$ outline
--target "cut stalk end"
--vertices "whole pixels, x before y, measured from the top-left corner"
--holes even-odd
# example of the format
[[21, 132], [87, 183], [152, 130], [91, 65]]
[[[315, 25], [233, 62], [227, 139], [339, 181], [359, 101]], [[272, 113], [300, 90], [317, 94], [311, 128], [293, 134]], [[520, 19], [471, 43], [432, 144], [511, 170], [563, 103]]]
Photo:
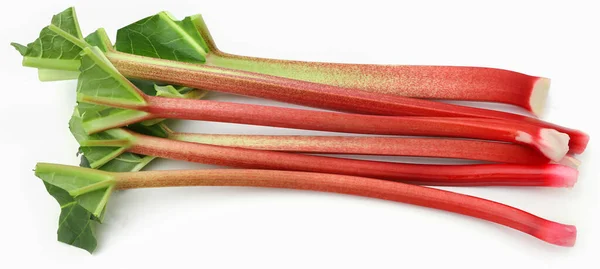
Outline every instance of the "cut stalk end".
[[533, 84], [532, 92], [530, 97], [529, 104], [531, 111], [534, 115], [539, 117], [543, 114], [550, 86], [550, 79], [546, 78], [540, 78]]
[[578, 132], [574, 134], [571, 134], [570, 153], [579, 154], [583, 153], [587, 147], [588, 144], [590, 139], [589, 135], [585, 133], [581, 132]]
[[559, 161], [563, 159], [569, 150], [569, 142], [570, 138], [567, 134], [559, 132], [553, 129], [542, 129], [539, 134], [540, 140], [540, 149], [544, 155], [555, 161]]
[[559, 164], [570, 167], [576, 169], [578, 169], [581, 164], [581, 161], [572, 156], [568, 156], [567, 154], [561, 161], [557, 162]]
[[543, 154], [551, 160], [555, 162], [559, 162], [565, 157], [569, 150], [569, 142], [570, 138], [567, 134], [559, 132], [553, 129], [543, 128], [535, 138], [531, 135], [527, 133], [523, 132], [519, 132], [516, 140], [524, 143], [533, 145]]
[[578, 175], [578, 170], [574, 168], [562, 165], [553, 165], [551, 173], [552, 176], [549, 178], [548, 185], [551, 187], [561, 187], [570, 188], [574, 186], [577, 181]]
[[550, 221], [548, 221], [541, 225], [540, 229], [534, 234], [534, 236], [546, 242], [560, 246], [567, 247], [572, 247], [575, 245], [577, 234], [577, 230], [575, 226], [562, 224]]

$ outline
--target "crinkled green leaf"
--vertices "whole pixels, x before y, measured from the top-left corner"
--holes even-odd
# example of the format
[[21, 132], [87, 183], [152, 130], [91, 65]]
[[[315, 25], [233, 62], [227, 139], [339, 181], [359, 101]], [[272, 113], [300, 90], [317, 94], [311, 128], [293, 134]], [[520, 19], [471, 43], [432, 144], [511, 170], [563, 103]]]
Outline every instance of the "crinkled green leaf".
[[[95, 168], [105, 171], [118, 172], [130, 172], [139, 171], [155, 158], [151, 156], [145, 156], [126, 152], [131, 143], [132, 136], [120, 128], [89, 135], [82, 129], [82, 122], [77, 107], [69, 123], [69, 127], [72, 134], [80, 144], [79, 152], [82, 154], [80, 166], [84, 167]], [[160, 135], [162, 138], [167, 136], [166, 131], [160, 125], [154, 126], [144, 126], [140, 124], [135, 124], [139, 126], [138, 131], [144, 130], [140, 133], [151, 135]], [[114, 146], [91, 146], [87, 144], [99, 142], [114, 142]]]
[[[70, 168], [64, 171], [57, 172], [55, 168], [41, 167], [43, 168], [36, 167], [36, 175], [46, 183], [67, 192], [71, 198], [97, 218], [99, 218], [105, 206], [107, 197], [107, 191], [111, 191], [114, 186], [114, 179], [110, 174], [102, 173], [84, 173], [88, 170]], [[65, 201], [66, 198], [63, 192], [59, 198], [55, 197], [59, 203]]]
[[11, 44], [24, 56], [23, 65], [43, 69], [48, 69], [77, 72], [80, 64], [79, 56], [83, 48], [87, 46], [82, 37], [74, 8], [68, 8], [62, 12], [53, 16], [51, 24], [41, 30], [39, 38], [25, 46], [15, 43]]
[[179, 92], [176, 88], [170, 85], [165, 85], [167, 86], [155, 86], [156, 96], [174, 98], [182, 98], [185, 96]]
[[93, 46], [98, 47], [101, 51], [105, 52], [108, 51], [113, 50], [111, 41], [107, 34], [103, 28], [99, 28], [94, 32], [85, 37], [85, 42], [91, 46]]
[[173, 60], [183, 62], [204, 63], [206, 59], [206, 55], [209, 49], [207, 44], [196, 28], [191, 17], [187, 17], [180, 21], [174, 20], [171, 15], [166, 12], [161, 12], [156, 15], [145, 18], [129, 25], [118, 30], [115, 45], [117, 51], [156, 58]]
[[85, 158], [85, 162], [84, 164], [92, 168], [97, 168], [106, 164], [126, 151], [131, 144], [132, 135], [121, 129], [114, 129], [90, 135], [87, 134], [83, 128], [82, 123], [82, 119], [80, 115], [79, 109], [81, 105], [78, 105], [73, 114], [69, 123], [69, 127], [72, 134], [81, 146], [78, 152], [82, 153]]
[[[177, 98], [181, 98], [196, 99], [201, 98], [208, 93], [208, 91], [182, 86], [175, 86], [157, 82], [150, 81], [146, 80], [134, 79], [129, 78], [129, 81], [134, 85], [140, 90], [147, 95], [153, 96], [157, 96]], [[163, 94], [165, 91], [158, 92], [156, 87], [169, 87], [173, 88], [176, 92], [174, 92], [170, 95], [167, 96]]]
[[44, 184], [49, 194], [51, 194], [58, 202], [61, 208], [61, 212], [59, 218], [57, 236], [58, 241], [84, 249], [91, 253], [95, 250], [97, 244], [94, 227], [96, 221], [92, 219], [92, 214], [76, 202], [66, 191], [48, 183], [44, 182]]
[[[38, 39], [26, 46], [21, 45], [17, 43], [10, 43], [23, 56], [23, 65], [38, 68], [38, 76], [41, 81], [52, 81], [76, 79], [79, 74], [80, 63], [81, 54], [84, 48], [92, 46], [97, 46], [103, 51], [112, 50], [112, 45], [108, 37], [103, 29], [99, 29], [84, 39], [81, 33], [74, 8], [71, 7], [58, 14], [54, 15], [50, 25], [42, 29]], [[88, 42], [92, 42], [91, 46]]]
[[83, 49], [80, 72], [77, 89], [77, 95], [79, 104], [88, 103], [79, 107], [83, 123], [83, 127], [87, 134], [114, 127], [121, 126], [147, 118], [149, 114], [145, 112], [132, 109], [116, 108], [117, 107], [139, 107], [146, 104], [143, 93], [117, 71], [97, 47]]
[[138, 133], [146, 135], [164, 138], [167, 138], [170, 134], [168, 129], [163, 123], [159, 123], [152, 125], [145, 125], [141, 123], [136, 123], [138, 124], [133, 124], [128, 126], [127, 129], [129, 129]]
[[14, 42], [11, 43], [11, 44], [22, 56], [26, 56], [28, 52], [28, 47]]
[[156, 158], [152, 156], [145, 156], [132, 153], [128, 152], [125, 152], [107, 163], [99, 168], [97, 168], [104, 171], [115, 172], [136, 172], [141, 170], [150, 162]]
[[122, 76], [97, 47], [84, 48], [82, 55], [79, 80], [77, 88], [78, 96], [93, 98], [110, 99], [120, 103], [137, 105], [146, 103], [142, 94], [129, 80]]
[[[84, 160], [90, 167], [104, 170], [126, 172], [122, 169], [140, 169], [153, 159], [138, 155], [122, 156], [130, 145], [127, 140], [129, 138], [127, 134], [117, 131], [123, 129], [115, 129], [89, 135], [85, 127], [85, 123], [92, 124], [99, 122], [105, 124], [109, 118], [109, 124], [117, 123], [118, 126], [126, 125], [132, 118], [143, 117], [147, 113], [134, 110], [115, 108], [102, 105], [86, 103], [89, 99], [96, 100], [106, 100], [111, 103], [137, 103], [141, 105], [145, 102], [139, 90], [129, 81], [118, 74], [102, 58], [102, 54], [94, 53], [90, 49], [86, 49], [86, 54], [82, 59], [82, 67], [78, 87], [78, 98], [81, 98], [76, 111], [70, 122], [71, 131], [81, 146], [80, 151], [83, 155]], [[165, 137], [169, 135], [158, 125], [152, 126], [145, 122], [141, 124], [133, 124], [129, 125], [132, 129], [142, 133], [155, 136]], [[185, 87], [162, 86], [174, 91], [172, 95], [182, 98], [196, 98], [205, 92]], [[101, 146], [97, 144], [93, 146], [85, 145], [91, 141], [103, 140], [108, 141], [123, 140], [127, 141], [109, 146]], [[150, 87], [156, 94], [158, 91], [154, 84], [144, 81], [134, 81], [151, 93]], [[153, 119], [151, 125], [159, 122], [163, 119]]]
[[55, 198], [61, 207], [61, 212], [59, 220], [59, 227], [57, 232], [58, 240], [65, 243], [84, 249], [91, 253], [96, 247], [97, 243], [94, 228], [95, 222], [101, 222], [105, 213], [107, 201], [115, 186], [116, 179], [110, 174], [100, 171], [76, 167], [50, 164], [37, 164], [35, 172], [36, 176], [43, 180], [45, 186], [49, 194]]

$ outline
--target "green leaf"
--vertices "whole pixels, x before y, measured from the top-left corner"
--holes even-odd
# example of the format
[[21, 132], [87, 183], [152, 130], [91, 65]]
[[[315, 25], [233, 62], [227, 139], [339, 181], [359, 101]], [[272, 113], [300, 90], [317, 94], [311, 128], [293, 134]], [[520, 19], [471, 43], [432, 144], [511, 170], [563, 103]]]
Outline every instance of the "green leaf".
[[175, 98], [183, 98], [184, 96], [174, 87], [170, 85], [162, 86], [155, 85], [156, 96], [162, 97]]
[[117, 101], [121, 103], [137, 105], [146, 103], [142, 93], [131, 83], [126, 78], [122, 76], [104, 55], [102, 51], [96, 47], [92, 47], [83, 49], [81, 61], [80, 74], [77, 88], [77, 92], [79, 96], [87, 97], [92, 99], [97, 98], [101, 100], [109, 99]]
[[[179, 86], [175, 87], [170, 85], [160, 86], [155, 85], [150, 82], [141, 80], [129, 80], [120, 74], [97, 47], [83, 49], [81, 69], [77, 89], [83, 128], [87, 133], [93, 133], [111, 128], [128, 125], [145, 119], [143, 125], [154, 125], [164, 119], [146, 119], [152, 117], [149, 113], [137, 110], [144, 107], [146, 103], [144, 93], [176, 98], [199, 98], [205, 95], [208, 91]], [[136, 87], [137, 83], [141, 88]]]
[[78, 167], [50, 164], [38, 163], [35, 170], [36, 176], [42, 179], [48, 193], [56, 199], [61, 208], [61, 212], [59, 220], [59, 227], [57, 232], [58, 240], [65, 243], [84, 249], [91, 253], [95, 250], [97, 243], [94, 228], [96, 222], [101, 223], [106, 209], [106, 205], [111, 193], [115, 189], [116, 180], [113, 174], [101, 171]]
[[[88, 133], [93, 133], [115, 127], [122, 126], [149, 118], [150, 114], [136, 109], [142, 107], [146, 104], [143, 93], [117, 71], [97, 47], [83, 49], [80, 72], [77, 89], [77, 98], [80, 103], [80, 108], [81, 117], [83, 122], [82, 127]], [[87, 103], [87, 105], [82, 105], [82, 103]]]
[[85, 158], [85, 162], [83, 164], [93, 168], [101, 167], [126, 151], [130, 147], [133, 142], [133, 136], [123, 129], [114, 129], [90, 135], [85, 132], [79, 110], [80, 105], [77, 106], [69, 122], [69, 127], [72, 134], [80, 145], [79, 153], [82, 153]]
[[107, 163], [99, 168], [97, 168], [104, 171], [115, 172], [136, 172], [141, 170], [149, 163], [157, 157], [150, 156], [145, 156], [127, 152], [125, 152]]
[[[129, 109], [109, 107], [101, 104], [114, 104], [118, 106], [142, 106], [146, 103], [142, 92], [130, 81], [119, 74], [98, 49], [94, 48], [85, 48], [82, 58], [82, 64], [77, 91], [79, 103], [70, 123], [70, 130], [81, 146], [79, 151], [83, 154], [82, 161], [91, 167], [109, 171], [119, 171], [124, 172], [133, 169], [141, 170], [153, 158], [136, 155], [123, 155], [132, 142], [132, 136], [122, 129], [114, 129], [94, 134], [94, 130], [102, 130], [119, 126], [129, 125], [132, 129], [145, 134], [163, 137], [168, 135], [161, 126], [155, 125], [163, 119], [154, 119], [138, 124], [129, 124], [147, 116], [149, 113]], [[168, 91], [171, 96], [182, 98], [198, 98], [207, 92], [185, 87], [161, 86], [156, 86], [152, 83], [145, 81], [133, 80], [136, 84], [141, 85], [146, 92], [158, 94]]]
[[113, 50], [111, 41], [106, 32], [103, 28], [99, 28], [94, 32], [85, 37], [85, 40], [88, 45], [98, 47], [101, 51], [105, 52]]
[[146, 135], [164, 138], [167, 138], [171, 132], [169, 128], [168, 129], [164, 123], [159, 123], [152, 125], [145, 125], [142, 123], [136, 123], [138, 124], [133, 124], [128, 126], [127, 129], [129, 129], [138, 133]]
[[11, 42], [11, 44], [22, 56], [26, 56], [28, 51], [28, 47], [14, 42]]
[[23, 65], [43, 69], [49, 69], [73, 72], [78, 71], [80, 65], [79, 56], [83, 48], [87, 46], [82, 37], [74, 8], [69, 8], [53, 17], [50, 25], [42, 29], [38, 38], [33, 42], [25, 46], [15, 43], [11, 43], [15, 47], [23, 57]]
[[103, 51], [113, 50], [112, 45], [104, 29], [99, 29], [84, 39], [82, 35], [74, 8], [71, 7], [58, 14], [54, 15], [50, 25], [42, 29], [38, 38], [33, 42], [25, 46], [14, 42], [10, 44], [23, 56], [23, 65], [25, 66], [38, 68], [38, 76], [41, 81], [50, 81], [69, 80], [76, 79], [79, 74], [80, 60], [83, 49], [91, 45], [99, 47]]
[[197, 29], [191, 17], [187, 17], [180, 21], [174, 20], [172, 16], [166, 12], [161, 12], [156, 15], [145, 18], [129, 25], [118, 30], [115, 45], [117, 51], [156, 58], [195, 63], [204, 63], [206, 60], [206, 55], [209, 51], [209, 47], [204, 39]]
[[206, 90], [202, 90], [189, 87], [181, 86], [175, 86], [162, 83], [158, 82], [154, 82], [145, 80], [133, 79], [129, 78], [129, 81], [134, 85], [140, 90], [147, 95], [164, 97], [177, 98], [198, 99], [203, 97], [209, 92]]
[[43, 182], [49, 194], [51, 194], [58, 202], [61, 208], [61, 211], [58, 224], [59, 226], [57, 233], [57, 237], [58, 241], [84, 249], [91, 253], [94, 251], [97, 245], [94, 227], [96, 221], [92, 219], [91, 213], [77, 203], [74, 199], [69, 196], [68, 192], [53, 185]]

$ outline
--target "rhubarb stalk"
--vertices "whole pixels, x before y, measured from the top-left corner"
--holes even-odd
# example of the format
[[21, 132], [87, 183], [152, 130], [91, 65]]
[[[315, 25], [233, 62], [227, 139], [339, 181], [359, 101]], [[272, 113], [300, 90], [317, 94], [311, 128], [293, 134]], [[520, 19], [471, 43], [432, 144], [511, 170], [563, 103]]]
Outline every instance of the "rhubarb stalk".
[[81, 146], [80, 150], [88, 160], [91, 168], [100, 167], [124, 152], [150, 156], [194, 162], [243, 168], [316, 172], [360, 176], [425, 185], [456, 186], [525, 186], [572, 187], [576, 181], [578, 173], [576, 169], [558, 164], [526, 165], [504, 164], [444, 165], [410, 164], [359, 160], [307, 155], [204, 144], [180, 141], [144, 135], [124, 129], [114, 129], [91, 135], [86, 135], [76, 111], [70, 123], [71, 131]]
[[[530, 147], [514, 144], [489, 141], [462, 139], [397, 137], [331, 136], [268, 135], [209, 134], [205, 133], [188, 133], [174, 132], [161, 123], [161, 128], [165, 130], [169, 139], [183, 141], [206, 144], [264, 150], [303, 153], [342, 154], [422, 157], [449, 158], [502, 163], [523, 164], [546, 164], [551, 161], [546, 157]], [[560, 164], [577, 167], [577, 163], [573, 163], [570, 156], [566, 156]]]
[[162, 118], [214, 121], [324, 131], [373, 134], [426, 136], [447, 136], [511, 142], [530, 146], [537, 149], [546, 157], [557, 162], [561, 161], [568, 151], [569, 136], [554, 130], [516, 121], [478, 118], [391, 116], [380, 116], [342, 113], [222, 102], [147, 96], [116, 71], [98, 48], [83, 48], [81, 71], [77, 90], [78, 94], [77, 100], [81, 103], [87, 103], [86, 111], [81, 111], [83, 115], [83, 128], [89, 134], [149, 119]]
[[[173, 43], [190, 46], [173, 51], [166, 50], [172, 59], [180, 59], [180, 61], [147, 57], [114, 51], [110, 42], [103, 31], [96, 31], [96, 39], [105, 44], [98, 46], [104, 50], [103, 61], [111, 62], [114, 68], [127, 77], [164, 82], [196, 88], [258, 97], [321, 108], [365, 114], [386, 115], [402, 115], [448, 117], [469, 117], [498, 119], [506, 121], [510, 120], [535, 125], [542, 128], [555, 129], [570, 136], [569, 146], [572, 153], [583, 153], [589, 139], [585, 133], [541, 121], [537, 119], [504, 112], [468, 107], [365, 91], [360, 90], [285, 78], [217, 67], [201, 64], [194, 64], [194, 54], [199, 60], [203, 55], [194, 53], [204, 46], [201, 42], [192, 38], [174, 39]], [[81, 65], [79, 54], [71, 55], [73, 50], [79, 52], [89, 49], [89, 44], [81, 36], [73, 9], [69, 9], [55, 16], [57, 21], [70, 23], [56, 23], [54, 19], [52, 24], [42, 30], [40, 39], [26, 47], [18, 44], [13, 44], [24, 56], [23, 65], [46, 69], [56, 69], [68, 72], [77, 71]], [[53, 40], [60, 41], [61, 46], [55, 46], [48, 42], [45, 47], [53, 48], [58, 53], [47, 55], [40, 52], [40, 45]], [[70, 52], [63, 57], [62, 51]], [[529, 140], [528, 136], [522, 139]]]
[[[418, 98], [462, 100], [498, 102], [516, 105], [524, 108], [537, 115], [541, 114], [544, 107], [550, 83], [549, 79], [527, 75], [511, 71], [492, 68], [452, 66], [428, 66], [345, 64], [279, 60], [240, 56], [222, 52], [216, 46], [201, 15], [187, 17], [181, 21], [177, 21], [166, 12], [161, 12], [156, 15], [142, 19], [118, 30], [115, 47], [118, 51], [156, 58], [191, 62], [195, 63], [295, 79], [348, 88], [352, 88], [374, 93], [390, 94]], [[182, 46], [188, 49], [186, 55], [175, 55], [172, 51], [181, 51]], [[177, 38], [171, 42], [166, 41]]]
[[374, 198], [399, 202], [452, 212], [485, 220], [509, 227], [531, 235], [552, 244], [569, 247], [574, 245], [576, 238], [576, 227], [547, 220], [518, 209], [492, 201], [442, 190], [400, 183], [360, 177], [302, 172], [262, 170], [233, 170], [229, 169], [207, 170], [155, 171], [120, 173], [113, 173], [78, 167], [44, 163], [38, 163], [35, 169], [36, 176], [42, 179], [49, 193], [57, 199], [62, 211], [59, 225], [58, 240], [87, 250], [91, 253], [96, 247], [96, 238], [93, 227], [96, 222], [101, 222], [106, 211], [106, 206], [113, 190], [139, 188], [185, 186], [238, 186], [305, 190], [336, 193]]

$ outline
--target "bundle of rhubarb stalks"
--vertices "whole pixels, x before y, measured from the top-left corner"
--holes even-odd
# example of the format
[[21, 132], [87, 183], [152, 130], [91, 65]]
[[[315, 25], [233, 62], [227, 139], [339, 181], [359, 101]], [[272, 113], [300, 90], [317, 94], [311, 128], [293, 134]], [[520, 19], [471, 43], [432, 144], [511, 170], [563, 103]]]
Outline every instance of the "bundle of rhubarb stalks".
[[[69, 126], [83, 156], [80, 167], [38, 162], [34, 172], [61, 207], [57, 240], [92, 252], [97, 245], [93, 224], [102, 222], [112, 191], [136, 188], [183, 186], [240, 186], [295, 189], [348, 194], [401, 202], [458, 213], [506, 226], [558, 246], [573, 246], [576, 238], [576, 227], [551, 221], [498, 202], [429, 187], [442, 186], [572, 187], [577, 179], [579, 162], [574, 156], [584, 151], [589, 139], [585, 133], [543, 121], [536, 117], [542, 112], [550, 84], [548, 79], [500, 69], [476, 67], [343, 64], [276, 60], [232, 55], [218, 50], [201, 16], [196, 14], [179, 21], [164, 12], [145, 18], [119, 29], [114, 44], [102, 28], [83, 37], [73, 7], [53, 16], [50, 25], [42, 29], [38, 39], [28, 45], [12, 44], [23, 55], [23, 66], [37, 68], [41, 81], [77, 79], [77, 102]], [[170, 129], [164, 119], [208, 121], [334, 132], [333, 136], [294, 136], [179, 133]], [[371, 161], [314, 155], [314, 153], [430, 157], [474, 160], [473, 164], [449, 164], [441, 165]], [[202, 100], [207, 90], [262, 98], [323, 109], [314, 110]], [[227, 169], [140, 171], [155, 158], [165, 158], [237, 168]], [[464, 100], [505, 103], [519, 106], [531, 112], [531, 117], [504, 112], [437, 102], [428, 99]], [[371, 136], [349, 136], [342, 133], [367, 134]]]

